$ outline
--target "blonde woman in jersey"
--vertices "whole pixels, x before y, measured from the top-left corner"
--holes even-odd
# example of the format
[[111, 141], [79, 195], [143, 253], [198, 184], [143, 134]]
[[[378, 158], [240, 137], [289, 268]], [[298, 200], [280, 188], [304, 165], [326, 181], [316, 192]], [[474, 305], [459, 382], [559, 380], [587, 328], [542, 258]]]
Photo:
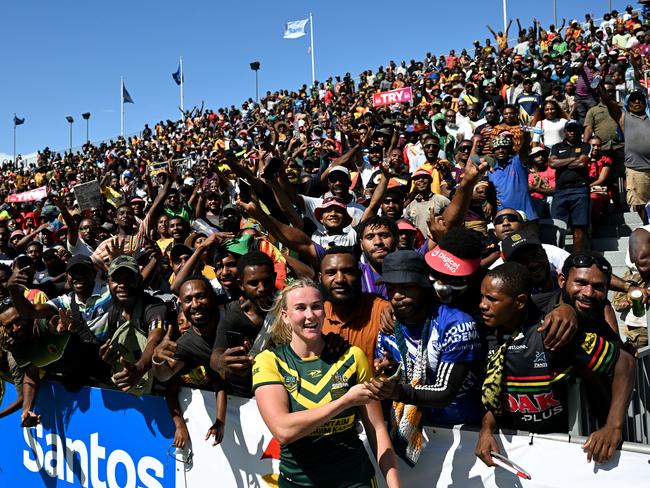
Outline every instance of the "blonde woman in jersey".
[[281, 446], [279, 488], [308, 487], [369, 488], [377, 486], [373, 466], [355, 429], [357, 418], [361, 420], [381, 470], [390, 488], [399, 487], [397, 462], [383, 418], [380, 404], [364, 385], [373, 375], [363, 350], [353, 346], [341, 353], [329, 352], [321, 333], [324, 315], [321, 293], [315, 283], [309, 280], [296, 280], [284, 289], [275, 301], [276, 318], [271, 330], [275, 346], [256, 356], [253, 368], [253, 386], [259, 410], [267, 426]]

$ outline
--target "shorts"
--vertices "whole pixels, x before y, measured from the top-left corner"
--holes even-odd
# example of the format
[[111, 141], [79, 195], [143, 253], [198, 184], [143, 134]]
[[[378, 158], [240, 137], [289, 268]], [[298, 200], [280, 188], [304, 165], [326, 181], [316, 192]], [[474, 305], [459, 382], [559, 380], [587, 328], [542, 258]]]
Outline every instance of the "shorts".
[[627, 202], [629, 206], [642, 205], [646, 205], [650, 200], [650, 171], [642, 171], [630, 168], [626, 168], [626, 180]]
[[587, 187], [576, 188], [556, 189], [554, 193], [551, 208], [551, 214], [552, 218], [561, 220], [568, 224], [570, 222], [573, 227], [578, 226], [585, 227], [589, 225], [590, 219], [590, 193]]
[[626, 326], [624, 335], [628, 338], [628, 342], [631, 342], [638, 349], [648, 346], [648, 329], [645, 327], [630, 327]]

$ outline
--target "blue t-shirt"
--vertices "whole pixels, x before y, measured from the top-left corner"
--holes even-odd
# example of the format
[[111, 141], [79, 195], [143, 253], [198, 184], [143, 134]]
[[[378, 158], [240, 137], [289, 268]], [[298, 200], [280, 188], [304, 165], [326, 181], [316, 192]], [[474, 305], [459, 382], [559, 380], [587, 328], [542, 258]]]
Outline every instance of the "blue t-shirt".
[[519, 155], [510, 156], [509, 164], [502, 165], [497, 162], [492, 171], [487, 173], [488, 179], [495, 187], [499, 204], [497, 211], [507, 208], [513, 208], [516, 210], [521, 210], [525, 212], [529, 220], [534, 220], [538, 219], [528, 189], [528, 169], [523, 163]]
[[[431, 315], [427, 322], [424, 337], [427, 342], [427, 384], [433, 384], [439, 369], [446, 363], [476, 362], [482, 359], [481, 345], [475, 321], [469, 314], [444, 304], [438, 304], [433, 307]], [[481, 418], [480, 385], [476, 372], [471, 371], [464, 380], [455, 399], [446, 407], [429, 409], [426, 413], [427, 422], [441, 425], [453, 425], [463, 423], [479, 423]], [[415, 359], [418, 347], [423, 335], [422, 327], [402, 324], [396, 321], [395, 327], [401, 327], [405, 339], [410, 361]], [[375, 356], [381, 359], [385, 351], [395, 360], [401, 360], [401, 355], [395, 337], [379, 332]]]

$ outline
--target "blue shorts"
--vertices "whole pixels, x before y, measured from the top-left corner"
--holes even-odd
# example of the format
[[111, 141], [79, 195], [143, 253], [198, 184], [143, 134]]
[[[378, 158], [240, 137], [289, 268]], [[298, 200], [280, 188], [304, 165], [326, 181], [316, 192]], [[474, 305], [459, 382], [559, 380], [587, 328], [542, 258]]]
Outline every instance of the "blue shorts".
[[553, 195], [553, 199], [551, 209], [551, 215], [553, 219], [558, 219], [564, 221], [567, 225], [588, 227], [590, 219], [590, 193], [588, 187], [556, 189]]

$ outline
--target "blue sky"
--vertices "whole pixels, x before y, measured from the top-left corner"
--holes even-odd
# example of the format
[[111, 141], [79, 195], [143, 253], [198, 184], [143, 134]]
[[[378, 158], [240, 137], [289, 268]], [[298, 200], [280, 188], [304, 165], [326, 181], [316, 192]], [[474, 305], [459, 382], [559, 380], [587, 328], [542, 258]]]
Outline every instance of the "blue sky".
[[[314, 14], [316, 69], [317, 80], [349, 71], [355, 76], [361, 71], [394, 60], [420, 58], [428, 51], [439, 54], [454, 48], [469, 47], [474, 39], [484, 40], [489, 34], [484, 25], [489, 22], [495, 30], [502, 28], [502, 0], [467, 0], [463, 2], [419, 1], [406, 2], [335, 0], [324, 2], [286, 0], [278, 1], [193, 1], [147, 0], [125, 1], [26, 0], [3, 3], [3, 30], [2, 57], [5, 69], [0, 81], [0, 160], [13, 152], [13, 112], [27, 121], [18, 127], [17, 152], [25, 155], [47, 146], [55, 150], [68, 148], [70, 130], [64, 116], [73, 115], [73, 147], [85, 142], [85, 124], [80, 113], [91, 112], [90, 140], [103, 140], [120, 134], [119, 95], [120, 75], [136, 103], [126, 105], [125, 133], [132, 133], [160, 120], [178, 117], [179, 91], [170, 74], [177, 69], [179, 55], [183, 57], [186, 108], [204, 102], [209, 109], [239, 103], [255, 93], [254, 74], [249, 67], [249, 61], [260, 60], [260, 91], [297, 87], [312, 80], [308, 36], [294, 40], [282, 39], [283, 23]], [[608, 0], [557, 0], [559, 17], [583, 19], [588, 11], [599, 18], [608, 7]], [[531, 0], [508, 0], [508, 17], [521, 19], [523, 26], [532, 23]], [[553, 21], [553, 0], [540, 0], [533, 14], [546, 26]], [[628, 1], [612, 1], [612, 6], [622, 12]]]

